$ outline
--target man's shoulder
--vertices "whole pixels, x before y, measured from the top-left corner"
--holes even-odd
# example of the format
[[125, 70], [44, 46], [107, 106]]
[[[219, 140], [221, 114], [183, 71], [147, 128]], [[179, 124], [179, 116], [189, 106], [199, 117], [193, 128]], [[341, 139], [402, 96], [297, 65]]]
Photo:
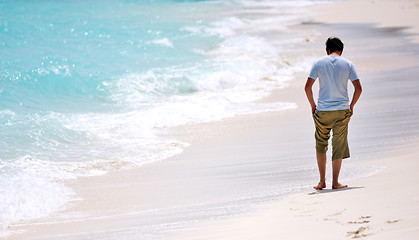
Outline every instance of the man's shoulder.
[[349, 60], [343, 57], [340, 57], [340, 60], [347, 63], [352, 65], [353, 64], [352, 61]]
[[322, 57], [321, 57], [316, 60], [316, 62], [328, 61], [326, 62], [328, 62], [336, 60], [340, 61], [344, 61], [347, 62], [352, 63], [351, 61], [342, 56], [333, 56], [327, 55]]
[[321, 57], [317, 59], [316, 63], [318, 64], [322, 64], [329, 63], [335, 60], [335, 58], [328, 55]]
[[322, 65], [326, 65], [332, 63], [342, 65], [342, 64], [350, 67], [353, 66], [353, 63], [349, 60], [341, 56], [326, 56], [319, 58], [316, 62], [316, 64]]
[[325, 56], [321, 56], [323, 57], [318, 58], [316, 62], [319, 62], [330, 61], [330, 57], [327, 55]]
[[329, 61], [328, 56], [324, 56], [319, 58], [314, 62], [314, 66], [317, 66], [318, 67], [323, 65], [328, 62], [330, 62], [330, 59]]

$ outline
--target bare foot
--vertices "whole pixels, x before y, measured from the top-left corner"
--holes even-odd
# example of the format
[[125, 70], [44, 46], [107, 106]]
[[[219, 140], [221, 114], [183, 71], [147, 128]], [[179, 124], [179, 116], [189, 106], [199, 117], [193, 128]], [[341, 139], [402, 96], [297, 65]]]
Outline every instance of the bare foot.
[[332, 189], [339, 189], [348, 187], [348, 185], [344, 185], [339, 183], [335, 184], [332, 186]]
[[319, 190], [323, 190], [321, 189], [326, 188], [326, 184], [323, 182], [324, 183], [320, 182], [319, 182], [317, 186], [313, 187], [314, 189]]

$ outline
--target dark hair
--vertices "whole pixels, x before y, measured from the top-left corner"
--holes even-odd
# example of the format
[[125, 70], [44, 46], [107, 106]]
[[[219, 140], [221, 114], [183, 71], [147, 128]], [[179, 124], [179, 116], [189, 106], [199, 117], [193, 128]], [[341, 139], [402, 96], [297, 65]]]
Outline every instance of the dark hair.
[[326, 42], [326, 50], [330, 51], [330, 53], [332, 53], [336, 51], [343, 51], [344, 45], [342, 41], [338, 38], [336, 37], [329, 37]]

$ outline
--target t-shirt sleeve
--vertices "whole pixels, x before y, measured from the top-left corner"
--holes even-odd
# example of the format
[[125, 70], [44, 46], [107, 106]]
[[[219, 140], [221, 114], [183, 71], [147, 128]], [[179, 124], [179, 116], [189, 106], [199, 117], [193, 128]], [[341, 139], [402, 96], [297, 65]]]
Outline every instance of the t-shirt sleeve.
[[318, 62], [314, 63], [309, 74], [308, 78], [310, 78], [316, 80], [318, 77], [318, 70], [317, 63]]
[[350, 66], [349, 78], [351, 81], [358, 80], [359, 78], [355, 67], [354, 64], [351, 63]]

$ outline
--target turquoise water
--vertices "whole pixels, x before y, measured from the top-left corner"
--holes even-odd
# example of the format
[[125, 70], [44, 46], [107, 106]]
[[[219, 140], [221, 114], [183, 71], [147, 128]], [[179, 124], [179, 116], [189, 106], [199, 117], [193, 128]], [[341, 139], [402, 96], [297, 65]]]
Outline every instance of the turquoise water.
[[[253, 103], [269, 94], [274, 89], [281, 88], [300, 67], [291, 66], [281, 59], [282, 39], [289, 44], [285, 36], [292, 36], [285, 25], [299, 17], [298, 7], [310, 3], [302, 1], [292, 3], [285, 1], [121, 1], [6, 1], [0, 1], [0, 197], [0, 211], [1, 227], [22, 219], [42, 216], [62, 206], [72, 197], [72, 191], [56, 181], [81, 176], [102, 174], [123, 168], [133, 167], [160, 160], [181, 152], [188, 144], [165, 135], [171, 127], [192, 123], [215, 121], [240, 114], [280, 110], [297, 107], [292, 103]], [[278, 39], [273, 41], [265, 36], [273, 31]], [[292, 41], [305, 41], [298, 38]]]
[[[28, 129], [35, 131], [46, 128], [42, 125], [53, 126], [46, 133], [61, 139], [60, 127], [49, 116], [52, 112], [66, 115], [76, 113], [109, 112], [120, 112], [133, 107], [125, 105], [112, 95], [116, 89], [114, 85], [120, 76], [131, 73], [142, 73], [154, 68], [163, 69], [175, 66], [182, 68], [203, 60], [203, 56], [190, 50], [197, 45], [208, 47], [212, 46], [219, 40], [213, 37], [202, 37], [191, 34], [186, 34], [179, 30], [191, 20], [181, 18], [184, 14], [179, 14], [183, 7], [164, 1], [155, 6], [147, 2], [123, 2], [116, 4], [110, 1], [97, 3], [72, 1], [63, 3], [57, 1], [3, 2], [1, 18], [1, 94], [2, 110], [1, 123], [4, 143], [11, 146], [1, 149], [3, 157], [10, 158], [33, 153], [34, 149], [27, 149], [28, 145], [37, 145], [34, 135], [27, 135]], [[196, 91], [193, 85], [182, 77], [174, 76], [160, 87], [146, 86], [137, 93], [146, 98], [163, 98], [170, 95], [187, 93]], [[65, 139], [78, 141], [79, 134], [65, 130]], [[176, 44], [176, 48], [165, 45]]]

